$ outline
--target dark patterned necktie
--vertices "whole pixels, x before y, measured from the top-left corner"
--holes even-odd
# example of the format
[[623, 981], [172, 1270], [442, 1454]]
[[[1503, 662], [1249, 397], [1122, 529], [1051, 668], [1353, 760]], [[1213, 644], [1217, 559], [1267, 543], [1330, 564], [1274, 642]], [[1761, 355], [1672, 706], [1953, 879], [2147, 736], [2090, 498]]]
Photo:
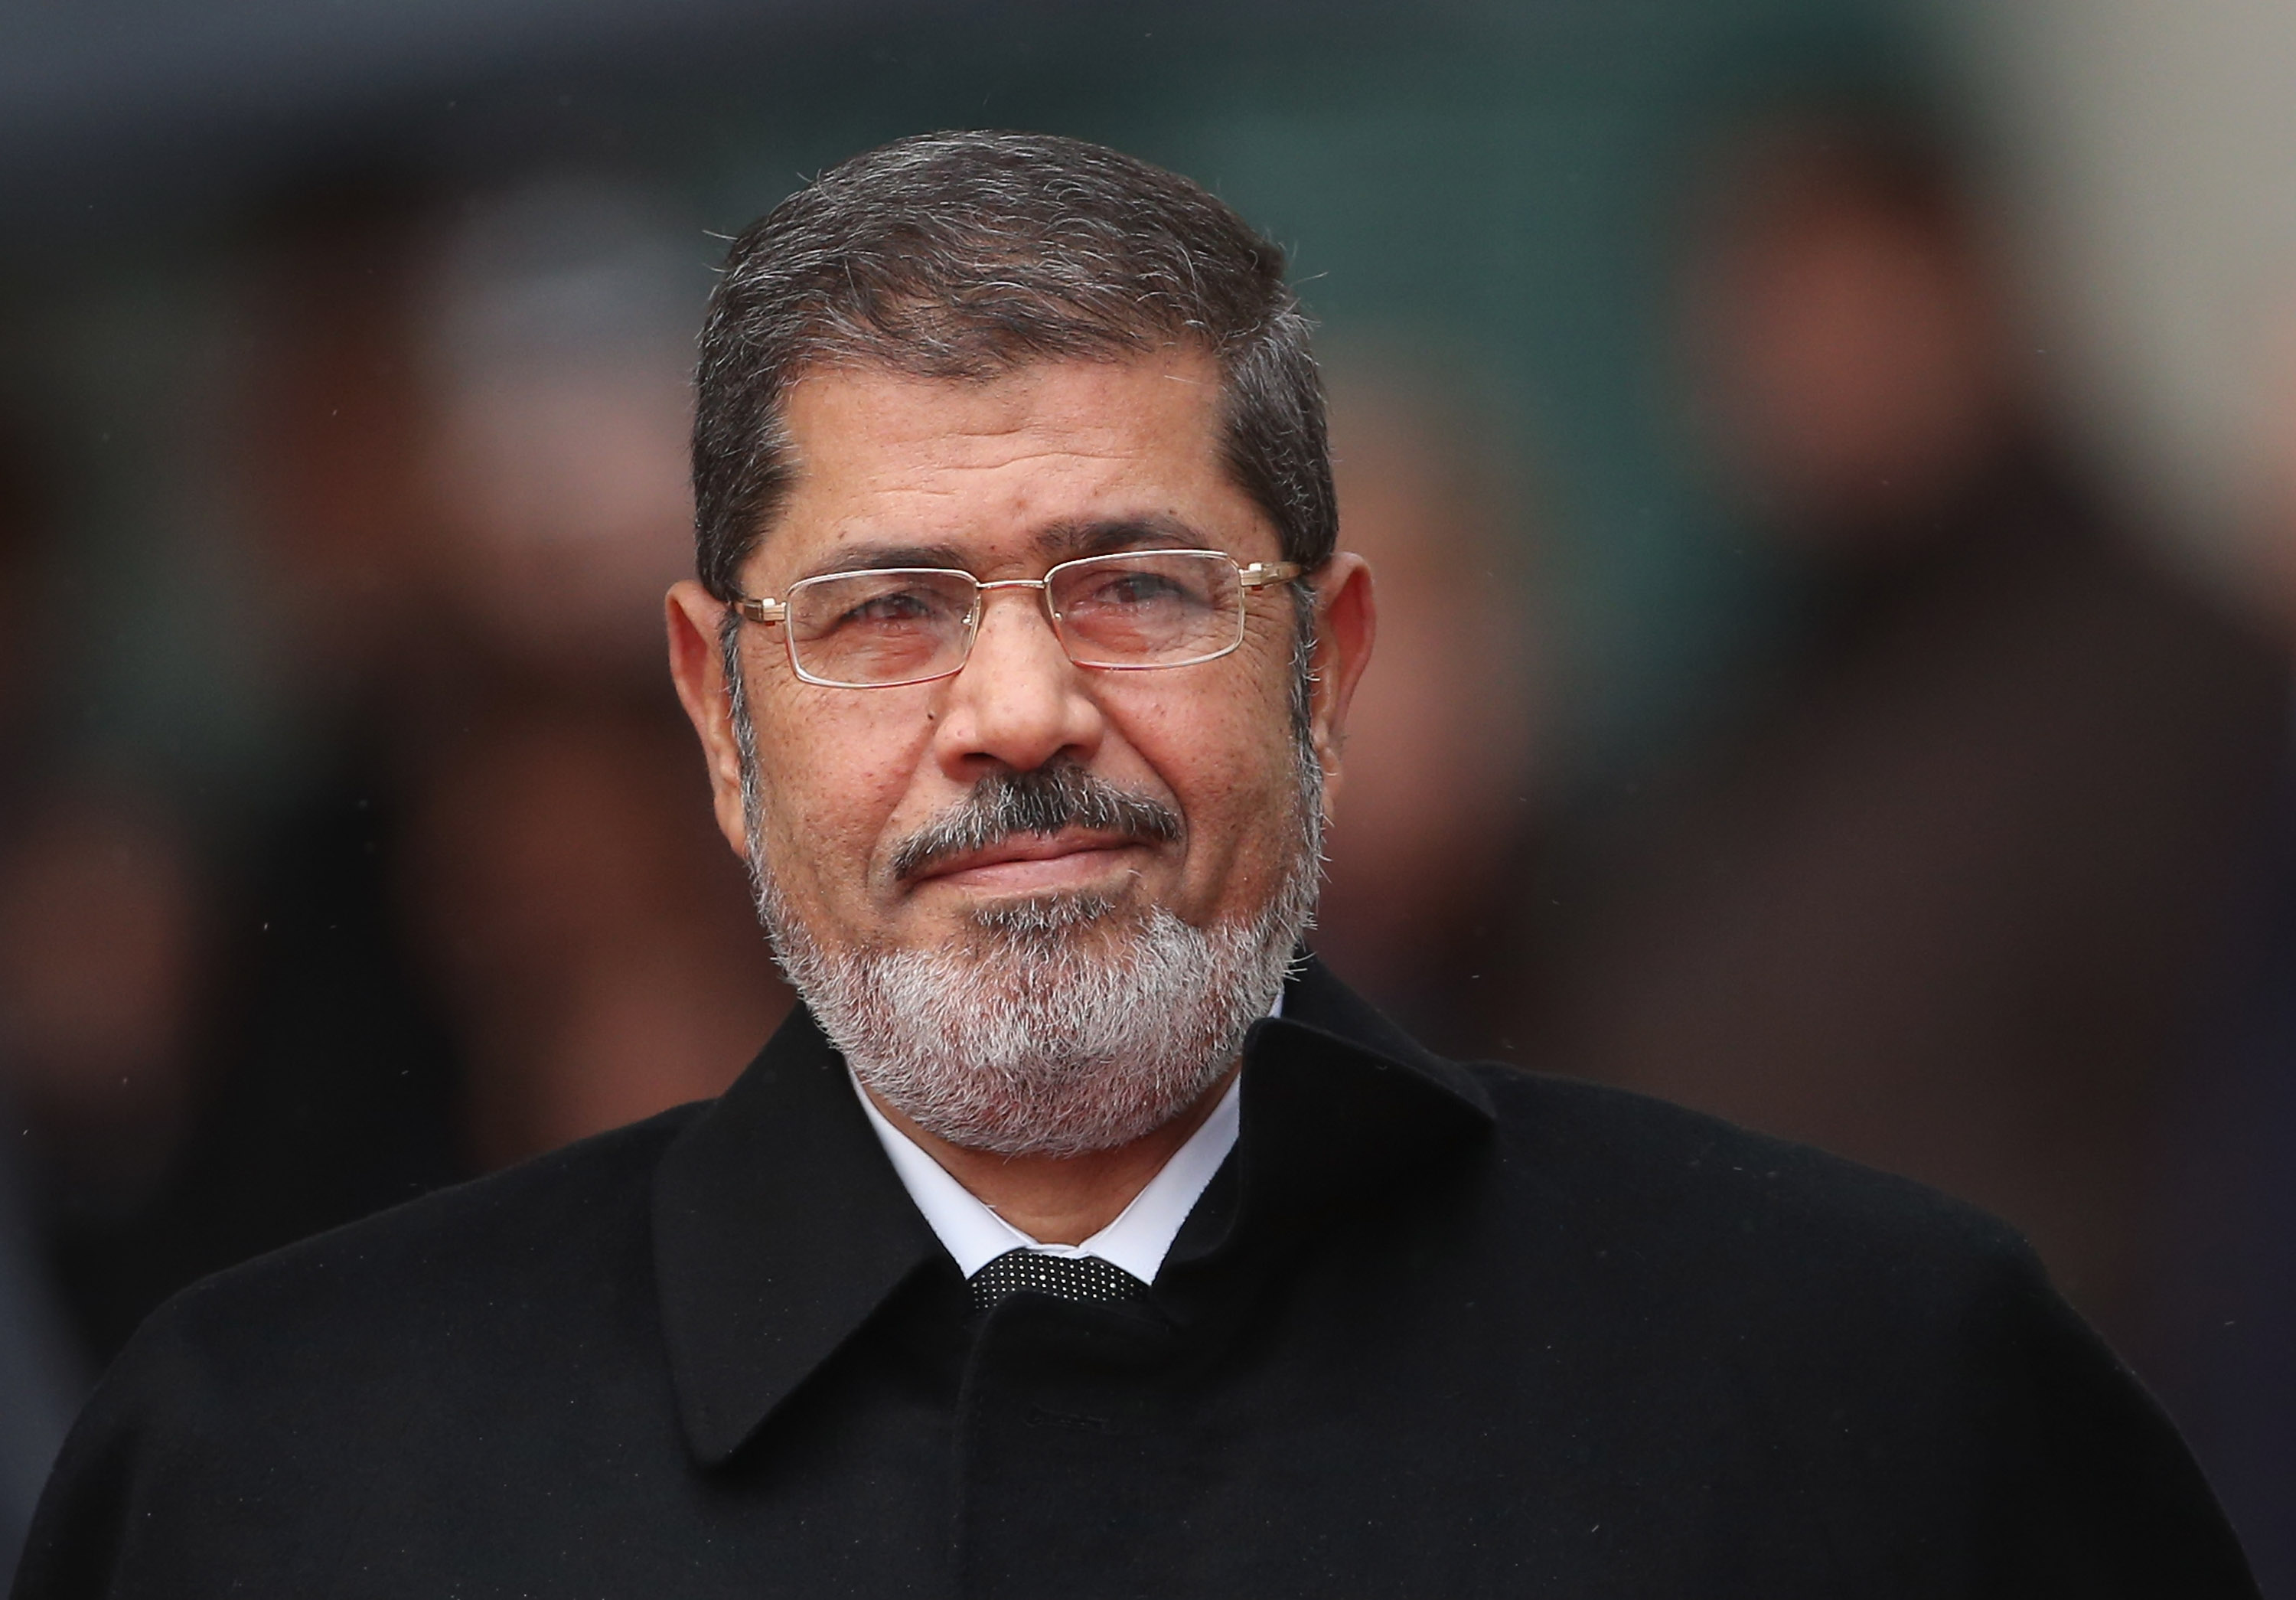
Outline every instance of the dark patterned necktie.
[[1127, 1300], [1145, 1292], [1146, 1284], [1122, 1268], [1097, 1258], [1059, 1256], [1025, 1248], [1015, 1248], [985, 1264], [969, 1280], [974, 1313], [985, 1312], [1012, 1292], [1029, 1292], [1071, 1301], [1109, 1301]]

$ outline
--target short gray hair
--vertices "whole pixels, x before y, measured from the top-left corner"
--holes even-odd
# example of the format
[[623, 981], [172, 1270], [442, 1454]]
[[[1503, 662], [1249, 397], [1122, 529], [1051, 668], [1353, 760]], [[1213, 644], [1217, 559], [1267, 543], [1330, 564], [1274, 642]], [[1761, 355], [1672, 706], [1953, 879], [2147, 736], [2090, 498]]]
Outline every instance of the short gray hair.
[[788, 491], [793, 470], [781, 408], [791, 384], [811, 369], [860, 365], [933, 378], [980, 379], [1051, 358], [1113, 359], [1193, 341], [1217, 360], [1223, 378], [1224, 455], [1237, 483], [1274, 522], [1284, 557], [1314, 571], [1332, 554], [1338, 531], [1320, 381], [1308, 342], [1311, 325], [1284, 279], [1284, 253], [1200, 185], [1143, 161], [1080, 140], [1021, 132], [954, 132], [909, 137], [848, 160], [788, 198], [735, 240], [711, 300], [701, 342], [693, 451], [698, 576], [721, 602], [736, 596], [739, 571]]

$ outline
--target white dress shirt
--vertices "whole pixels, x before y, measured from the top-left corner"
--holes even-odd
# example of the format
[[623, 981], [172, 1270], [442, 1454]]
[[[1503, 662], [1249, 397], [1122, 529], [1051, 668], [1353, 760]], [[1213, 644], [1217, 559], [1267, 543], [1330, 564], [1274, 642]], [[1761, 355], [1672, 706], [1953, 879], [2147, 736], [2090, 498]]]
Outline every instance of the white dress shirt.
[[1237, 1073], [1208, 1117], [1116, 1218], [1079, 1244], [1043, 1243], [1012, 1225], [959, 1183], [936, 1160], [884, 1117], [855, 1079], [852, 1083], [868, 1120], [913, 1201], [968, 1279], [992, 1259], [1019, 1247], [1064, 1257], [1096, 1257], [1152, 1283], [1185, 1218], [1237, 1139], [1241, 1073]]

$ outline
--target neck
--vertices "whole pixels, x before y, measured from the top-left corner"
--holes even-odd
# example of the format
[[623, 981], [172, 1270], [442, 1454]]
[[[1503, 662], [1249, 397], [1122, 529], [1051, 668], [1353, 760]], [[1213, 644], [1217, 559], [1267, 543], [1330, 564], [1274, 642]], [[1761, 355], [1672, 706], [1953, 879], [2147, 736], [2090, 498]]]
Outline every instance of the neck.
[[929, 1153], [965, 1188], [1016, 1228], [1042, 1243], [1078, 1244], [1108, 1226], [1125, 1210], [1210, 1114], [1235, 1074], [1234, 1067], [1178, 1116], [1138, 1140], [1111, 1149], [1063, 1157], [996, 1154], [957, 1145], [930, 1133], [865, 1086], [871, 1101], [892, 1124]]

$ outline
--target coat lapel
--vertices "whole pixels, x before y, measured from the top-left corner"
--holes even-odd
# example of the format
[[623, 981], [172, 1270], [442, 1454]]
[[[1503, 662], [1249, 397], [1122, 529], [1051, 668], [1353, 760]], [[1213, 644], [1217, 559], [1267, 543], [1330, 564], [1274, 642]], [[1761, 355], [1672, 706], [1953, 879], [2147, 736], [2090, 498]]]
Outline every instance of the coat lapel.
[[1483, 1140], [1496, 1122], [1495, 1108], [1483, 1087], [1460, 1065], [1425, 1050], [1310, 957], [1287, 989], [1282, 1016], [1256, 1025], [1247, 1043], [1238, 1143], [1230, 1162], [1176, 1241], [1166, 1273], [1178, 1278], [1241, 1251], [1283, 1248], [1283, 1239], [1318, 1228], [1339, 1210], [1395, 1190], [1406, 1175]]
[[666, 1151], [655, 1184], [652, 1222], [662, 1325], [683, 1423], [695, 1456], [710, 1465], [726, 1459], [914, 1273], [945, 1252], [905, 1191], [854, 1097], [841, 1059], [800, 1005], [736, 1084]]

